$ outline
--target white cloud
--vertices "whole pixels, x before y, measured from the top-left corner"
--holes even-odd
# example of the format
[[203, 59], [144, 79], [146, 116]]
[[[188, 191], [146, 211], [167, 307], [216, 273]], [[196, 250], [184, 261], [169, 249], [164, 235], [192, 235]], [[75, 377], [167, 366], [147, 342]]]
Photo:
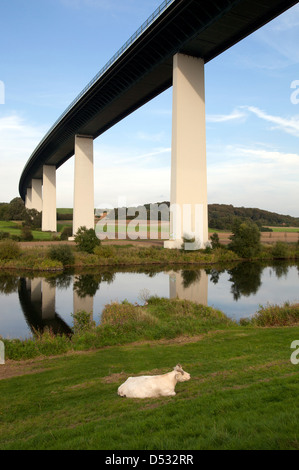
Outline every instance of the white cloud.
[[299, 138], [299, 116], [294, 116], [288, 119], [283, 117], [270, 115], [256, 107], [248, 106], [247, 109], [258, 117], [275, 125], [272, 129], [279, 129], [285, 132], [293, 135]]
[[19, 180], [24, 167], [31, 154], [45, 133], [46, 129], [28, 124], [17, 114], [12, 114], [0, 118], [0, 151], [1, 171], [0, 202], [8, 202], [19, 194], [18, 189]]
[[286, 153], [260, 148], [243, 148], [231, 146], [221, 150], [223, 159], [221, 164], [212, 162], [208, 165], [208, 176], [209, 202], [230, 203], [236, 206], [255, 207], [284, 214], [288, 214], [299, 217], [299, 189], [298, 185], [299, 167], [299, 154]]
[[222, 115], [207, 115], [206, 117], [206, 121], [212, 123], [220, 123], [234, 121], [239, 120], [243, 120], [246, 116], [246, 114], [238, 109], [234, 109], [230, 114]]

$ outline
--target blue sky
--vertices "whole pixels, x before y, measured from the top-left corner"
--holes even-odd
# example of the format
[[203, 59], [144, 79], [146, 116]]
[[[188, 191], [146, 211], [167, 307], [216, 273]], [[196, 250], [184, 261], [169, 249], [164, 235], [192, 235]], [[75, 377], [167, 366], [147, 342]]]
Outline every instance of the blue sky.
[[[299, 4], [206, 65], [207, 162], [208, 166], [208, 202], [260, 208], [299, 217]], [[7, 202], [18, 195], [18, 182], [24, 165], [43, 136], [73, 99], [161, 2], [157, 0], [29, 0], [2, 0], [0, 7], [0, 81], [2, 85], [2, 102], [0, 86], [0, 202]], [[95, 203], [97, 208], [109, 204], [116, 206], [120, 200], [132, 205], [169, 200], [170, 190], [172, 89], [170, 89], [121, 122], [95, 141]], [[71, 158], [57, 173], [57, 207], [72, 207], [74, 162]]]

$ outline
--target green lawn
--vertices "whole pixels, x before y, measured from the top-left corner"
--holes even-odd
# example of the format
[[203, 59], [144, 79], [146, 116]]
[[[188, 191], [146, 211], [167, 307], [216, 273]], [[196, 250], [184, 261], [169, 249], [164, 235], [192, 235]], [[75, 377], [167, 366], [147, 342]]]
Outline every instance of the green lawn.
[[[29, 364], [32, 374], [0, 381], [0, 449], [93, 449], [120, 450], [124, 449], [173, 450], [222, 449], [299, 449], [299, 422], [298, 379], [299, 365], [295, 366], [290, 362], [291, 344], [294, 340], [299, 340], [299, 327], [269, 328], [236, 327], [230, 329], [212, 331], [203, 335], [194, 342], [167, 342], [163, 344], [147, 341], [143, 344], [128, 345], [106, 348], [92, 352], [36, 361]], [[166, 373], [179, 362], [191, 375], [191, 381], [176, 385], [176, 397], [139, 400], [120, 398], [117, 394], [117, 388], [128, 375]]]
[[299, 227], [270, 227], [273, 231], [274, 232], [282, 232], [295, 233], [299, 233]]
[[[2, 231], [10, 233], [10, 235], [14, 235], [19, 236], [21, 235], [21, 224], [19, 223], [14, 222], [10, 221], [0, 221], [0, 231]], [[32, 235], [33, 233], [34, 240], [50, 240], [53, 238], [52, 237], [51, 233], [38, 231], [36, 230], [32, 230]]]
[[57, 208], [57, 213], [62, 214], [72, 214], [73, 212], [73, 208]]

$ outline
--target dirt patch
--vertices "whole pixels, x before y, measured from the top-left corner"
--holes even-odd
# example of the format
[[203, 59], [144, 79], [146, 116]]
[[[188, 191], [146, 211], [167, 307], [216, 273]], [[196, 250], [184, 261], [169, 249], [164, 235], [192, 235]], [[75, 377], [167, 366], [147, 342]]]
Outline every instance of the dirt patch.
[[128, 373], [122, 372], [120, 373], [114, 373], [101, 379], [101, 382], [108, 384], [118, 383], [118, 382], [126, 380], [128, 377]]
[[23, 361], [21, 362], [7, 361], [7, 363], [3, 365], [0, 365], [0, 380], [6, 379], [19, 376], [39, 373], [47, 370], [39, 364], [33, 361]]
[[2, 380], [19, 376], [35, 374], [50, 370], [52, 368], [43, 366], [44, 361], [49, 361], [72, 355], [82, 355], [91, 354], [95, 351], [93, 350], [89, 351], [71, 351], [64, 354], [58, 356], [54, 356], [40, 357], [34, 359], [19, 361], [7, 360], [5, 364], [0, 366], [0, 380]]

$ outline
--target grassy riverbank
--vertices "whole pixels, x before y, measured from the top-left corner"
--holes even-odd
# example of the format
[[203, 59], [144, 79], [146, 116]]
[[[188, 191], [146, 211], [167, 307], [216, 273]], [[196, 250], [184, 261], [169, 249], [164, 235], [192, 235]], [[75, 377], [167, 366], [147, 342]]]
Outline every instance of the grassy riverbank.
[[[0, 269], [22, 269], [36, 271], [60, 271], [67, 267], [93, 267], [120, 266], [171, 265], [203, 265], [225, 263], [241, 260], [240, 256], [224, 247], [194, 251], [168, 250], [158, 246], [142, 247], [136, 245], [109, 245], [104, 243], [100, 246], [95, 248], [94, 253], [88, 253], [78, 250], [74, 245], [66, 243], [62, 245], [58, 242], [54, 242], [54, 246], [60, 247], [61, 253], [61, 261], [58, 256], [54, 259], [47, 245], [38, 245], [30, 244], [24, 248], [20, 248], [21, 245], [9, 240], [0, 242]], [[299, 245], [279, 242], [272, 246], [263, 245], [258, 255], [250, 259], [259, 261], [278, 259], [294, 260], [299, 258]], [[67, 259], [64, 255], [67, 250], [72, 253]], [[8, 255], [8, 249], [4, 244], [10, 247], [14, 244], [10, 251], [12, 255]]]
[[[298, 422], [299, 417], [298, 390], [298, 366], [291, 363], [291, 344], [299, 338], [299, 305], [268, 306], [260, 310], [252, 321], [247, 321], [245, 326], [235, 324], [219, 311], [185, 301], [151, 298], [145, 307], [136, 307], [127, 303], [109, 305], [104, 312], [101, 327], [87, 326], [83, 318], [77, 318], [77, 332], [72, 339], [64, 339], [70, 345], [56, 358], [53, 346], [62, 345], [63, 338], [55, 340], [49, 333], [35, 342], [43, 347], [34, 351], [37, 358], [20, 362], [8, 360], [4, 366], [0, 366], [0, 449], [104, 449], [108, 450], [137, 449], [159, 450], [232, 449], [299, 449]], [[191, 381], [177, 384], [175, 397], [139, 400], [119, 398], [117, 388], [130, 375], [167, 373], [179, 362], [191, 375]], [[29, 342], [5, 341], [7, 355], [15, 349], [21, 357], [33, 347]], [[266, 327], [259, 327], [259, 319]]]
[[[298, 367], [290, 362], [290, 344], [299, 337], [299, 328], [244, 328], [240, 327], [209, 332], [187, 341], [150, 342], [107, 348], [87, 353], [14, 364], [17, 372], [23, 367], [24, 375], [0, 381], [1, 402], [0, 407], [0, 449], [103, 449], [107, 450], [138, 449], [156, 450], [235, 449], [299, 449], [298, 426], [299, 413], [298, 394]], [[139, 400], [119, 398], [117, 388], [130, 375], [166, 373], [178, 362], [191, 374], [191, 381], [176, 385], [176, 397]]]

